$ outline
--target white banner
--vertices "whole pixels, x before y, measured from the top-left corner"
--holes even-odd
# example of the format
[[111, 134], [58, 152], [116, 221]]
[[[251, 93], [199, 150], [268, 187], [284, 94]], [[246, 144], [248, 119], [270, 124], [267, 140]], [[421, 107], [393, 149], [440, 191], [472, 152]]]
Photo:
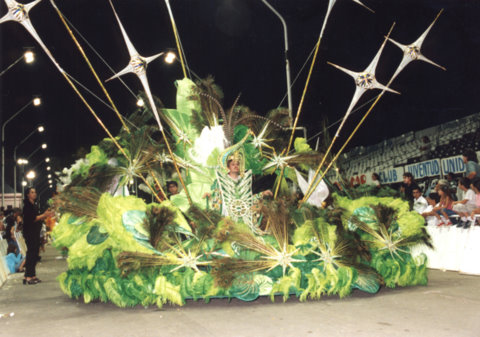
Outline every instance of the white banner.
[[426, 177], [439, 176], [441, 175], [441, 170], [440, 159], [434, 159], [419, 163], [407, 165], [405, 167], [405, 172], [410, 172], [414, 177], [414, 179], [421, 179]]
[[383, 184], [389, 184], [401, 182], [403, 181], [404, 168], [402, 167], [391, 167], [378, 172], [378, 173], [380, 177], [380, 182]]
[[445, 175], [449, 173], [449, 172], [456, 173], [460, 173], [465, 172], [466, 168], [466, 166], [464, 162], [463, 163], [462, 155], [457, 155], [459, 156], [455, 156], [447, 158], [441, 159], [442, 169], [443, 174]]

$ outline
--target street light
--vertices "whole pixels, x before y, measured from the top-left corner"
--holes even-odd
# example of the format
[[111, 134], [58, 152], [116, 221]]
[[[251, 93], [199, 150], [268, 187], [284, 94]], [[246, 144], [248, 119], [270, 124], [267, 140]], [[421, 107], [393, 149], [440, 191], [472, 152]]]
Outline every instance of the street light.
[[[14, 151], [14, 164], [15, 162], [14, 169], [14, 207], [16, 207], [16, 188], [17, 184], [16, 175], [16, 166], [17, 160], [16, 156], [17, 148], [21, 145], [27, 140], [37, 131], [41, 133], [45, 131], [45, 129], [43, 126], [39, 126], [36, 128], [22, 140], [19, 144], [15, 146]], [[18, 164], [21, 165], [29, 164], [27, 159], [19, 159]], [[20, 161], [21, 160], [24, 162], [20, 163]], [[22, 167], [22, 173], [23, 171], [23, 166]]]
[[36, 175], [35, 171], [31, 170], [26, 174], [25, 178], [26, 177], [29, 180], [33, 180], [36, 176]]
[[164, 58], [164, 61], [169, 64], [172, 64], [176, 59], [176, 54], [174, 52], [170, 51], [168, 52], [167, 52]]
[[46, 149], [47, 147], [47, 145], [48, 144], [44, 143], [42, 144], [38, 147], [28, 156], [27, 155], [27, 160], [29, 160], [37, 151], [41, 149]]
[[286, 72], [287, 90], [289, 117], [290, 124], [292, 120], [293, 106], [292, 101], [291, 84], [291, 80], [289, 60], [289, 56], [288, 51], [289, 51], [288, 38], [287, 26], [285, 20], [266, 0], [261, 0], [281, 21], [283, 26], [284, 34], [284, 50], [285, 58]]
[[[2, 126], [1, 144], [2, 146], [2, 207], [4, 207], [4, 203], [5, 183], [5, 132], [5, 128], [8, 123], [20, 113], [33, 103], [36, 106], [40, 105], [41, 101], [39, 97], [36, 97], [33, 99], [19, 110], [10, 117]], [[41, 132], [43, 131], [38, 131]]]
[[25, 62], [28, 64], [32, 63], [34, 60], [34, 53], [30, 50], [28, 50], [18, 58], [11, 64], [5, 69], [0, 73], [0, 77], [2, 76], [10, 69], [23, 59], [25, 59]]
[[27, 50], [24, 54], [25, 61], [28, 65], [29, 64], [35, 61], [35, 56], [34, 54], [31, 50]]

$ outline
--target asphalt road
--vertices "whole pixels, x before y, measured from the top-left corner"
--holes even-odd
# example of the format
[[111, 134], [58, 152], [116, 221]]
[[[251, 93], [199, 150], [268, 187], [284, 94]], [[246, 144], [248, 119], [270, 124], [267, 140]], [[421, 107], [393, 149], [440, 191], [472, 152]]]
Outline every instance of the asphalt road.
[[43, 282], [37, 285], [22, 285], [22, 274], [11, 275], [0, 291], [0, 336], [32, 337], [81, 336], [143, 336], [187, 336], [192, 337], [203, 336], [296, 336], [436, 336], [480, 336], [480, 277], [463, 275], [453, 272], [429, 271], [429, 286], [391, 289], [382, 289], [375, 295], [355, 291], [348, 298], [326, 297], [318, 301], [299, 302], [296, 298], [291, 298], [285, 304], [279, 296], [273, 304], [269, 298], [261, 298], [253, 302], [221, 299], [213, 300], [209, 303], [189, 301], [182, 307], [165, 305], [162, 309], [150, 307], [119, 308], [110, 303], [94, 303], [86, 304], [81, 300], [70, 299], [61, 292], [56, 278], [66, 267], [66, 262], [54, 248], [48, 247], [36, 272]]

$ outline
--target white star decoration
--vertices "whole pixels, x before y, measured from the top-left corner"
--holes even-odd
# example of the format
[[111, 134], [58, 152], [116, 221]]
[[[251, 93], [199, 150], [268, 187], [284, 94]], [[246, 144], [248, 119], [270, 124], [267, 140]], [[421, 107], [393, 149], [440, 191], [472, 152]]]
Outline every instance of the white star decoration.
[[294, 262], [306, 262], [302, 260], [294, 259], [293, 257], [299, 250], [300, 249], [295, 249], [295, 250], [289, 253], [288, 251], [288, 247], [284, 246], [283, 250], [279, 251], [273, 247], [271, 248], [275, 251], [276, 255], [264, 256], [260, 257], [268, 260], [273, 260], [277, 263], [267, 270], [269, 271], [273, 269], [278, 266], [282, 266], [283, 273], [285, 276], [285, 272], [287, 267], [294, 268], [292, 264]]
[[328, 62], [331, 65], [341, 70], [349, 75], [353, 78], [355, 82], [356, 88], [354, 95], [345, 115], [334, 137], [338, 137], [341, 130], [346, 120], [354, 107], [360, 98], [367, 90], [376, 89], [380, 89], [399, 94], [400, 93], [387, 87], [381, 84], [376, 80], [375, 75], [376, 68], [382, 52], [387, 40], [385, 39], [376, 55], [369, 65], [364, 71], [360, 72], [355, 72], [344, 68], [332, 63]]
[[178, 250], [175, 251], [182, 257], [177, 257], [177, 261], [182, 263], [170, 271], [173, 272], [181, 268], [186, 267], [193, 269], [198, 272], [199, 271], [198, 266], [201, 265], [206, 265], [211, 263], [208, 261], [204, 262], [200, 262], [199, 259], [204, 255], [202, 254], [197, 256], [193, 255], [192, 254], [190, 250], [189, 249], [187, 254]]
[[275, 167], [275, 169], [284, 167], [288, 165], [288, 160], [289, 160], [298, 156], [297, 155], [285, 156], [278, 155], [274, 154], [270, 162], [263, 167], [263, 170], [265, 170], [271, 167]]
[[107, 80], [108, 81], [112, 79], [116, 78], [130, 72], [136, 74], [140, 80], [148, 98], [151, 107], [160, 130], [164, 130], [160, 120], [156, 106], [153, 99], [147, 78], [146, 73], [147, 64], [164, 54], [163, 52], [149, 57], [144, 57], [139, 54], [134, 47], [129, 38], [116, 12], [111, 0], [109, 0], [116, 18], [118, 22], [130, 56], [130, 61], [128, 65], [122, 70]]
[[265, 135], [267, 130], [270, 123], [271, 122], [266, 122], [263, 128], [258, 135], [253, 134], [253, 138], [252, 143], [253, 144], [255, 148], [258, 148], [261, 152], [262, 148], [262, 147], [266, 147], [271, 148], [266, 142], [270, 140], [265, 139]]
[[22, 4], [17, 2], [13, 0], [4, 0], [7, 6], [8, 12], [0, 20], [0, 24], [9, 21], [14, 21], [20, 23], [32, 36], [39, 44], [60, 72], [64, 73], [63, 69], [59, 65], [49, 50], [40, 38], [33, 26], [30, 20], [29, 15], [30, 10], [42, 0], [36, 0], [27, 4]]
[[310, 250], [310, 252], [318, 256], [319, 256], [319, 258], [312, 261], [317, 262], [322, 261], [326, 264], [333, 264], [335, 260], [341, 257], [341, 256], [336, 255], [332, 255], [332, 253], [330, 248], [327, 244], [326, 250], [319, 252], [318, 252], [314, 250]]
[[446, 70], [445, 68], [435, 63], [422, 55], [421, 50], [422, 45], [426, 37], [436, 21], [443, 10], [442, 9], [437, 16], [431, 24], [425, 31], [416, 41], [409, 45], [404, 45], [393, 40], [394, 39], [389, 38], [387, 39], [397, 46], [403, 51], [403, 57], [401, 62], [397, 69], [392, 77], [391, 81], [396, 78], [396, 77], [409, 63], [413, 61], [418, 60], [424, 61], [442, 69]]

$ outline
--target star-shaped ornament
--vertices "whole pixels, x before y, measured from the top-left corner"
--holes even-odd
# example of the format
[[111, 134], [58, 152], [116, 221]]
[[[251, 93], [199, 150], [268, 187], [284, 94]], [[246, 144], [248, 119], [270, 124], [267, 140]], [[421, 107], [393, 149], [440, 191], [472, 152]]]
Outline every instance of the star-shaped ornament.
[[149, 101], [151, 107], [158, 125], [161, 131], [164, 129], [161, 123], [157, 109], [152, 96], [147, 77], [146, 72], [147, 65], [151, 62], [159, 57], [164, 54], [163, 52], [149, 57], [144, 57], [139, 54], [131, 42], [116, 12], [111, 0], [109, 0], [115, 16], [118, 22], [130, 56], [130, 60], [127, 66], [122, 70], [107, 80], [108, 81], [123, 75], [127, 73], [133, 73], [137, 75], [141, 82]]
[[392, 81], [396, 78], [401, 71], [411, 62], [416, 60], [420, 60], [431, 64], [443, 70], [447, 70], [445, 68], [432, 61], [424, 56], [421, 52], [421, 48], [424, 41], [433, 26], [443, 10], [441, 10], [437, 16], [431, 24], [425, 31], [416, 41], [409, 45], [404, 45], [395, 41], [389, 37], [388, 40], [400, 48], [403, 52], [403, 56], [402, 60], [400, 64], [397, 68], [391, 80]]
[[282, 266], [283, 274], [284, 275], [287, 268], [288, 267], [293, 268], [295, 267], [291, 264], [294, 262], [306, 262], [303, 260], [299, 260], [292, 257], [300, 250], [298, 248], [294, 250], [289, 252], [288, 246], [284, 246], [282, 250], [279, 252], [276, 248], [272, 247], [275, 253], [275, 255], [264, 256], [260, 257], [264, 259], [276, 261], [276, 263], [271, 267], [267, 270], [269, 271], [273, 269], [278, 266]]
[[361, 72], [355, 72], [344, 68], [335, 64], [328, 62], [329, 64], [346, 73], [354, 79], [356, 87], [355, 93], [344, 117], [334, 137], [338, 137], [343, 126], [346, 120], [362, 95], [368, 90], [375, 89], [380, 89], [398, 94], [400, 93], [387, 87], [383, 85], [376, 80], [375, 74], [376, 68], [380, 58], [382, 52], [387, 40], [387, 37], [382, 44], [380, 48], [374, 58], [366, 69]]

